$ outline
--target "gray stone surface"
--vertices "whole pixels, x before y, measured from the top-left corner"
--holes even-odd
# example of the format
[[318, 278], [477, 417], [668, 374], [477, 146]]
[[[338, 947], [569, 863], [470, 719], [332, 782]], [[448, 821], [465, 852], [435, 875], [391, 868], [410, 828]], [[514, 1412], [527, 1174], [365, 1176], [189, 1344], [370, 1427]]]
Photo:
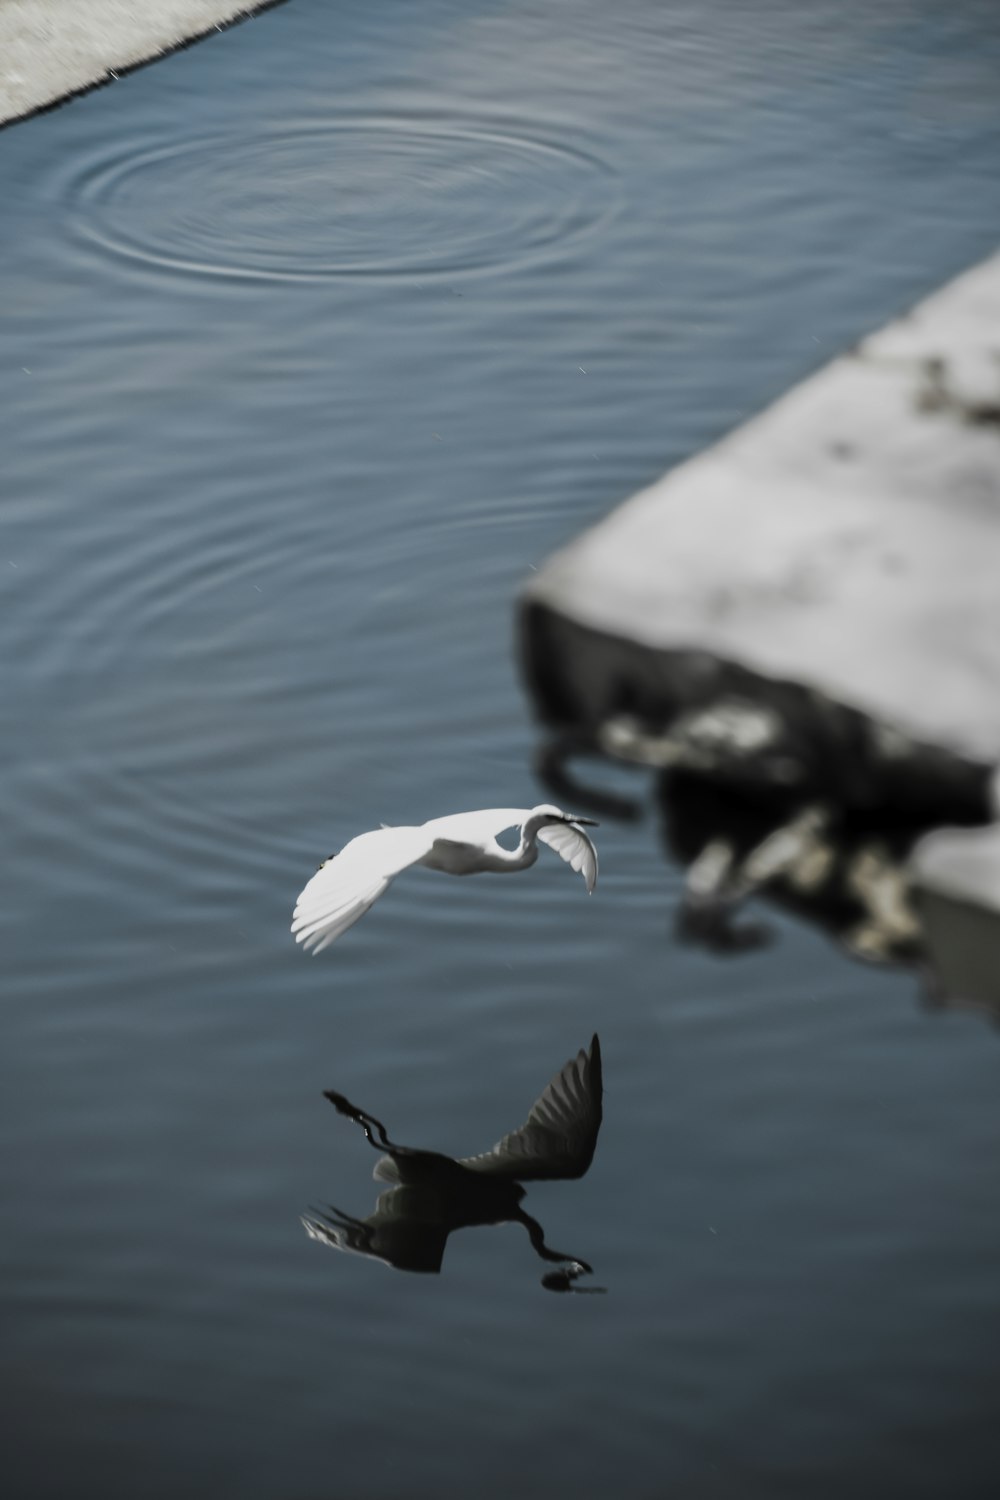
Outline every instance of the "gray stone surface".
[[85, 88], [110, 79], [120, 72], [167, 52], [186, 41], [212, 32], [263, 7], [243, 0], [0, 0], [0, 123], [18, 118]]
[[1000, 255], [973, 269], [824, 369], [710, 450], [676, 468], [553, 557], [527, 585], [524, 601], [604, 638], [729, 664], [759, 678], [794, 683], [862, 713], [891, 731], [990, 763], [1000, 756]]
[[[937, 996], [1000, 1010], [1000, 825], [958, 828], [997, 817], [1000, 755], [1000, 259], [999, 255], [976, 267], [812, 377], [715, 447], [680, 466], [555, 555], [525, 587], [521, 612], [522, 665], [538, 710], [552, 730], [541, 762], [548, 780], [571, 796], [570, 758], [582, 751], [649, 768], [658, 776], [663, 805], [691, 823], [680, 858], [690, 862], [687, 908], [710, 947], [752, 946], [754, 928], [733, 924], [732, 913], [749, 890], [773, 890], [834, 931], [858, 956], [927, 965]], [[691, 775], [726, 791], [717, 808], [709, 795], [700, 818], [691, 783], [671, 779]], [[801, 888], [796, 861], [810, 868], [822, 852], [830, 869], [814, 890]], [[788, 846], [790, 863], [756, 878], [761, 852]], [[791, 836], [805, 818], [818, 818], [821, 830], [803, 847]], [[631, 814], [628, 802], [593, 789], [592, 804]]]

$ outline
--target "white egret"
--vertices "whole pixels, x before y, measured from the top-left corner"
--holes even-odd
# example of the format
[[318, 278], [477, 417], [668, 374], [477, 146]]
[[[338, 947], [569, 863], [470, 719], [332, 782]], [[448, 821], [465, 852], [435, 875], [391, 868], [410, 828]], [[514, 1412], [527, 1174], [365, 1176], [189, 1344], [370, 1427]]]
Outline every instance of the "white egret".
[[[582, 826], [596, 826], [594, 820], [565, 813], [553, 805], [543, 804], [530, 809], [486, 809], [442, 817], [418, 826], [386, 826], [357, 836], [323, 864], [302, 890], [295, 906], [291, 930], [304, 949], [319, 953], [351, 926], [372, 906], [397, 875], [410, 866], [420, 865], [452, 875], [525, 870], [537, 861], [539, 839], [552, 848], [576, 871], [582, 873], [589, 894], [595, 887], [598, 870], [597, 851]], [[513, 826], [521, 829], [517, 848], [509, 850], [497, 842], [497, 835]]]

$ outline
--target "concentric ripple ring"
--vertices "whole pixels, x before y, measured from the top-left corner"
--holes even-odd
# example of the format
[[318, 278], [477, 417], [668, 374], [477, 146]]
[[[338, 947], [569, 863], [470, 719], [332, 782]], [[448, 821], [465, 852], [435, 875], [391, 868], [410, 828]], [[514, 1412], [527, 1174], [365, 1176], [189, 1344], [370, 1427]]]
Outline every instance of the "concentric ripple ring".
[[517, 263], [550, 252], [602, 222], [613, 204], [612, 174], [600, 159], [577, 146], [456, 118], [333, 117], [319, 121], [267, 128], [239, 136], [222, 134], [147, 144], [90, 165], [71, 186], [79, 232], [107, 252], [196, 275], [288, 281], [346, 277], [398, 277], [464, 273]]

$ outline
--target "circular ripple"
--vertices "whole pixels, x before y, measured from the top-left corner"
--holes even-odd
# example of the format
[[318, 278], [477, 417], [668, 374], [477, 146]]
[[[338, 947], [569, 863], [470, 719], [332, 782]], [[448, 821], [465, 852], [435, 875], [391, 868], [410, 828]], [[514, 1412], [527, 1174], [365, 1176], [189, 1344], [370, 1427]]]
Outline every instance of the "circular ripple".
[[551, 249], [597, 224], [608, 211], [610, 175], [598, 158], [561, 143], [460, 122], [351, 117], [246, 135], [186, 139], [131, 151], [95, 165], [74, 185], [79, 228], [108, 251], [195, 274], [278, 280], [454, 274], [513, 263]]

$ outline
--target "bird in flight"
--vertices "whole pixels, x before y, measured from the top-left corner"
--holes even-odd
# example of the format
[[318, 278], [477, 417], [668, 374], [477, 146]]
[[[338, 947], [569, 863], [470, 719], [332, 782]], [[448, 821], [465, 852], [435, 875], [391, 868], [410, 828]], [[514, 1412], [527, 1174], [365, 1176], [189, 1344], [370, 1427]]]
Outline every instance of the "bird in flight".
[[[594, 820], [565, 813], [553, 805], [543, 804], [530, 809], [490, 809], [450, 815], [416, 826], [386, 826], [357, 836], [321, 866], [299, 894], [290, 929], [304, 949], [319, 953], [351, 926], [374, 904], [397, 875], [410, 866], [420, 865], [452, 875], [525, 870], [537, 861], [539, 840], [555, 850], [585, 881], [589, 894], [595, 887], [598, 870], [597, 851], [583, 827], [596, 826]], [[507, 849], [497, 842], [497, 835], [516, 826], [521, 834], [516, 849]]]

